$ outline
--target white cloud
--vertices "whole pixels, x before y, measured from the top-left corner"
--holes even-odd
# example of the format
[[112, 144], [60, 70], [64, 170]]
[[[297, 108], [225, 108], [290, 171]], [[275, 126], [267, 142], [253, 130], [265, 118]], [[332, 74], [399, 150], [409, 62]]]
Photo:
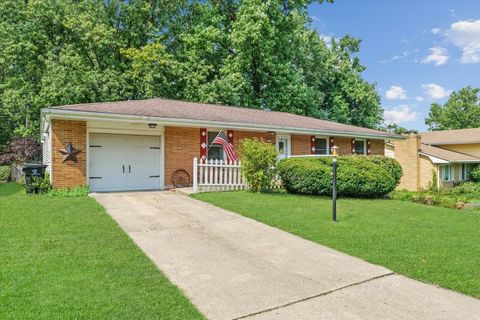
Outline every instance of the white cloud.
[[408, 98], [405, 90], [401, 87], [392, 85], [386, 92], [385, 95], [386, 98], [390, 100], [403, 100]]
[[402, 105], [400, 106], [391, 108], [384, 111], [384, 117], [387, 122], [394, 123], [400, 123], [405, 122], [414, 121], [416, 120], [418, 115], [419, 115], [418, 112], [412, 111], [409, 105]]
[[424, 58], [421, 62], [427, 64], [432, 62], [435, 63], [435, 66], [439, 66], [444, 64], [448, 61], [449, 57], [448, 54], [447, 49], [440, 47], [434, 47], [432, 48], [428, 48], [431, 53], [431, 54]]
[[448, 40], [454, 45], [462, 50], [462, 56], [460, 60], [461, 63], [480, 63], [480, 20], [464, 20], [452, 24], [450, 28], [445, 34]]
[[420, 96], [418, 96], [414, 99], [416, 99], [416, 101], [420, 102], [424, 101], [424, 98]]
[[429, 84], [422, 84], [422, 87], [427, 95], [431, 98], [436, 99], [441, 99], [446, 97], [450, 95], [451, 91], [444, 88], [439, 85], [431, 83]]
[[380, 63], [390, 63], [390, 62], [403, 59], [409, 56], [410, 55], [410, 51], [406, 50], [401, 53], [393, 56], [389, 59], [385, 59], [380, 61]]
[[440, 33], [441, 31], [441, 29], [439, 28], [432, 28], [431, 31], [431, 33], [435, 35]]

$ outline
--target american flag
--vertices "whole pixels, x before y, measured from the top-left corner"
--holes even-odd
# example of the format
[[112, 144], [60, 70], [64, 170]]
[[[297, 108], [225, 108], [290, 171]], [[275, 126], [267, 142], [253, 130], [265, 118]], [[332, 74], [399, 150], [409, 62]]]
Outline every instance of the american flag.
[[212, 144], [221, 144], [224, 148], [224, 150], [227, 156], [227, 161], [229, 162], [238, 161], [238, 158], [232, 146], [228, 141], [228, 139], [225, 133], [221, 130], [212, 142]]

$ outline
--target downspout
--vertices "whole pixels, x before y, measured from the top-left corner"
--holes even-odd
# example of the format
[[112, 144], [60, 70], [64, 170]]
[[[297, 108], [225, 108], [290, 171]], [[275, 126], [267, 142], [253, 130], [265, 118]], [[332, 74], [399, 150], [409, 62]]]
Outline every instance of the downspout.
[[440, 166], [441, 165], [437, 164], [437, 191], [440, 191]]

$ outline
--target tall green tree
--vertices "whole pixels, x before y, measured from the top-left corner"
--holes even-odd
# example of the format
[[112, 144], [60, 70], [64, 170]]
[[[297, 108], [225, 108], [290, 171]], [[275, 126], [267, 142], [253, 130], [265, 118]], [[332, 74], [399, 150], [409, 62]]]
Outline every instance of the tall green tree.
[[476, 128], [480, 127], [480, 88], [473, 88], [469, 86], [458, 91], [452, 93], [446, 103], [442, 105], [438, 103], [433, 103], [430, 108], [430, 110], [425, 122], [429, 126], [429, 130], [448, 130], [455, 129]]
[[346, 36], [339, 40], [325, 41], [312, 28], [307, 8], [314, 0], [126, 0], [31, 0], [27, 1], [3, 0], [0, 4], [0, 135], [0, 147], [15, 132], [20, 135], [37, 135], [40, 109], [47, 106], [80, 103], [161, 97], [215, 103], [220, 102], [232, 105], [289, 112], [374, 128], [380, 126], [382, 115], [379, 98], [374, 86], [362, 78], [363, 67], [356, 56], [360, 47], [360, 40]]

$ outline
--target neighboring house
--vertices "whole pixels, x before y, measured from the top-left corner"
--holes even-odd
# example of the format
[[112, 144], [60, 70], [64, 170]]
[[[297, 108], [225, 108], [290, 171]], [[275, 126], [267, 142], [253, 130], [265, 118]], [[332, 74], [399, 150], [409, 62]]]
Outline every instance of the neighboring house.
[[[82, 104], [46, 108], [41, 111], [41, 126], [44, 151], [44, 161], [48, 166], [53, 188], [65, 188], [80, 185], [89, 185], [92, 191], [137, 190], [172, 188], [172, 174], [179, 169], [183, 169], [192, 177], [194, 156], [200, 159], [215, 159], [226, 160], [222, 145], [211, 144], [220, 129], [225, 132], [235, 151], [242, 139], [256, 137], [275, 144], [282, 157], [294, 155], [328, 155], [334, 145], [339, 146], [339, 154], [383, 155], [385, 140], [400, 139], [404, 137], [385, 132], [280, 112], [160, 99], [145, 100]], [[65, 160], [72, 152], [76, 154]]]
[[409, 135], [407, 140], [399, 140], [385, 143], [385, 154], [392, 156], [399, 161], [403, 168], [404, 174], [398, 188], [416, 191], [428, 188], [432, 186], [438, 189], [445, 187], [451, 187], [455, 182], [466, 181], [470, 179], [470, 172], [472, 168], [480, 163], [480, 128], [472, 129], [435, 131]]

